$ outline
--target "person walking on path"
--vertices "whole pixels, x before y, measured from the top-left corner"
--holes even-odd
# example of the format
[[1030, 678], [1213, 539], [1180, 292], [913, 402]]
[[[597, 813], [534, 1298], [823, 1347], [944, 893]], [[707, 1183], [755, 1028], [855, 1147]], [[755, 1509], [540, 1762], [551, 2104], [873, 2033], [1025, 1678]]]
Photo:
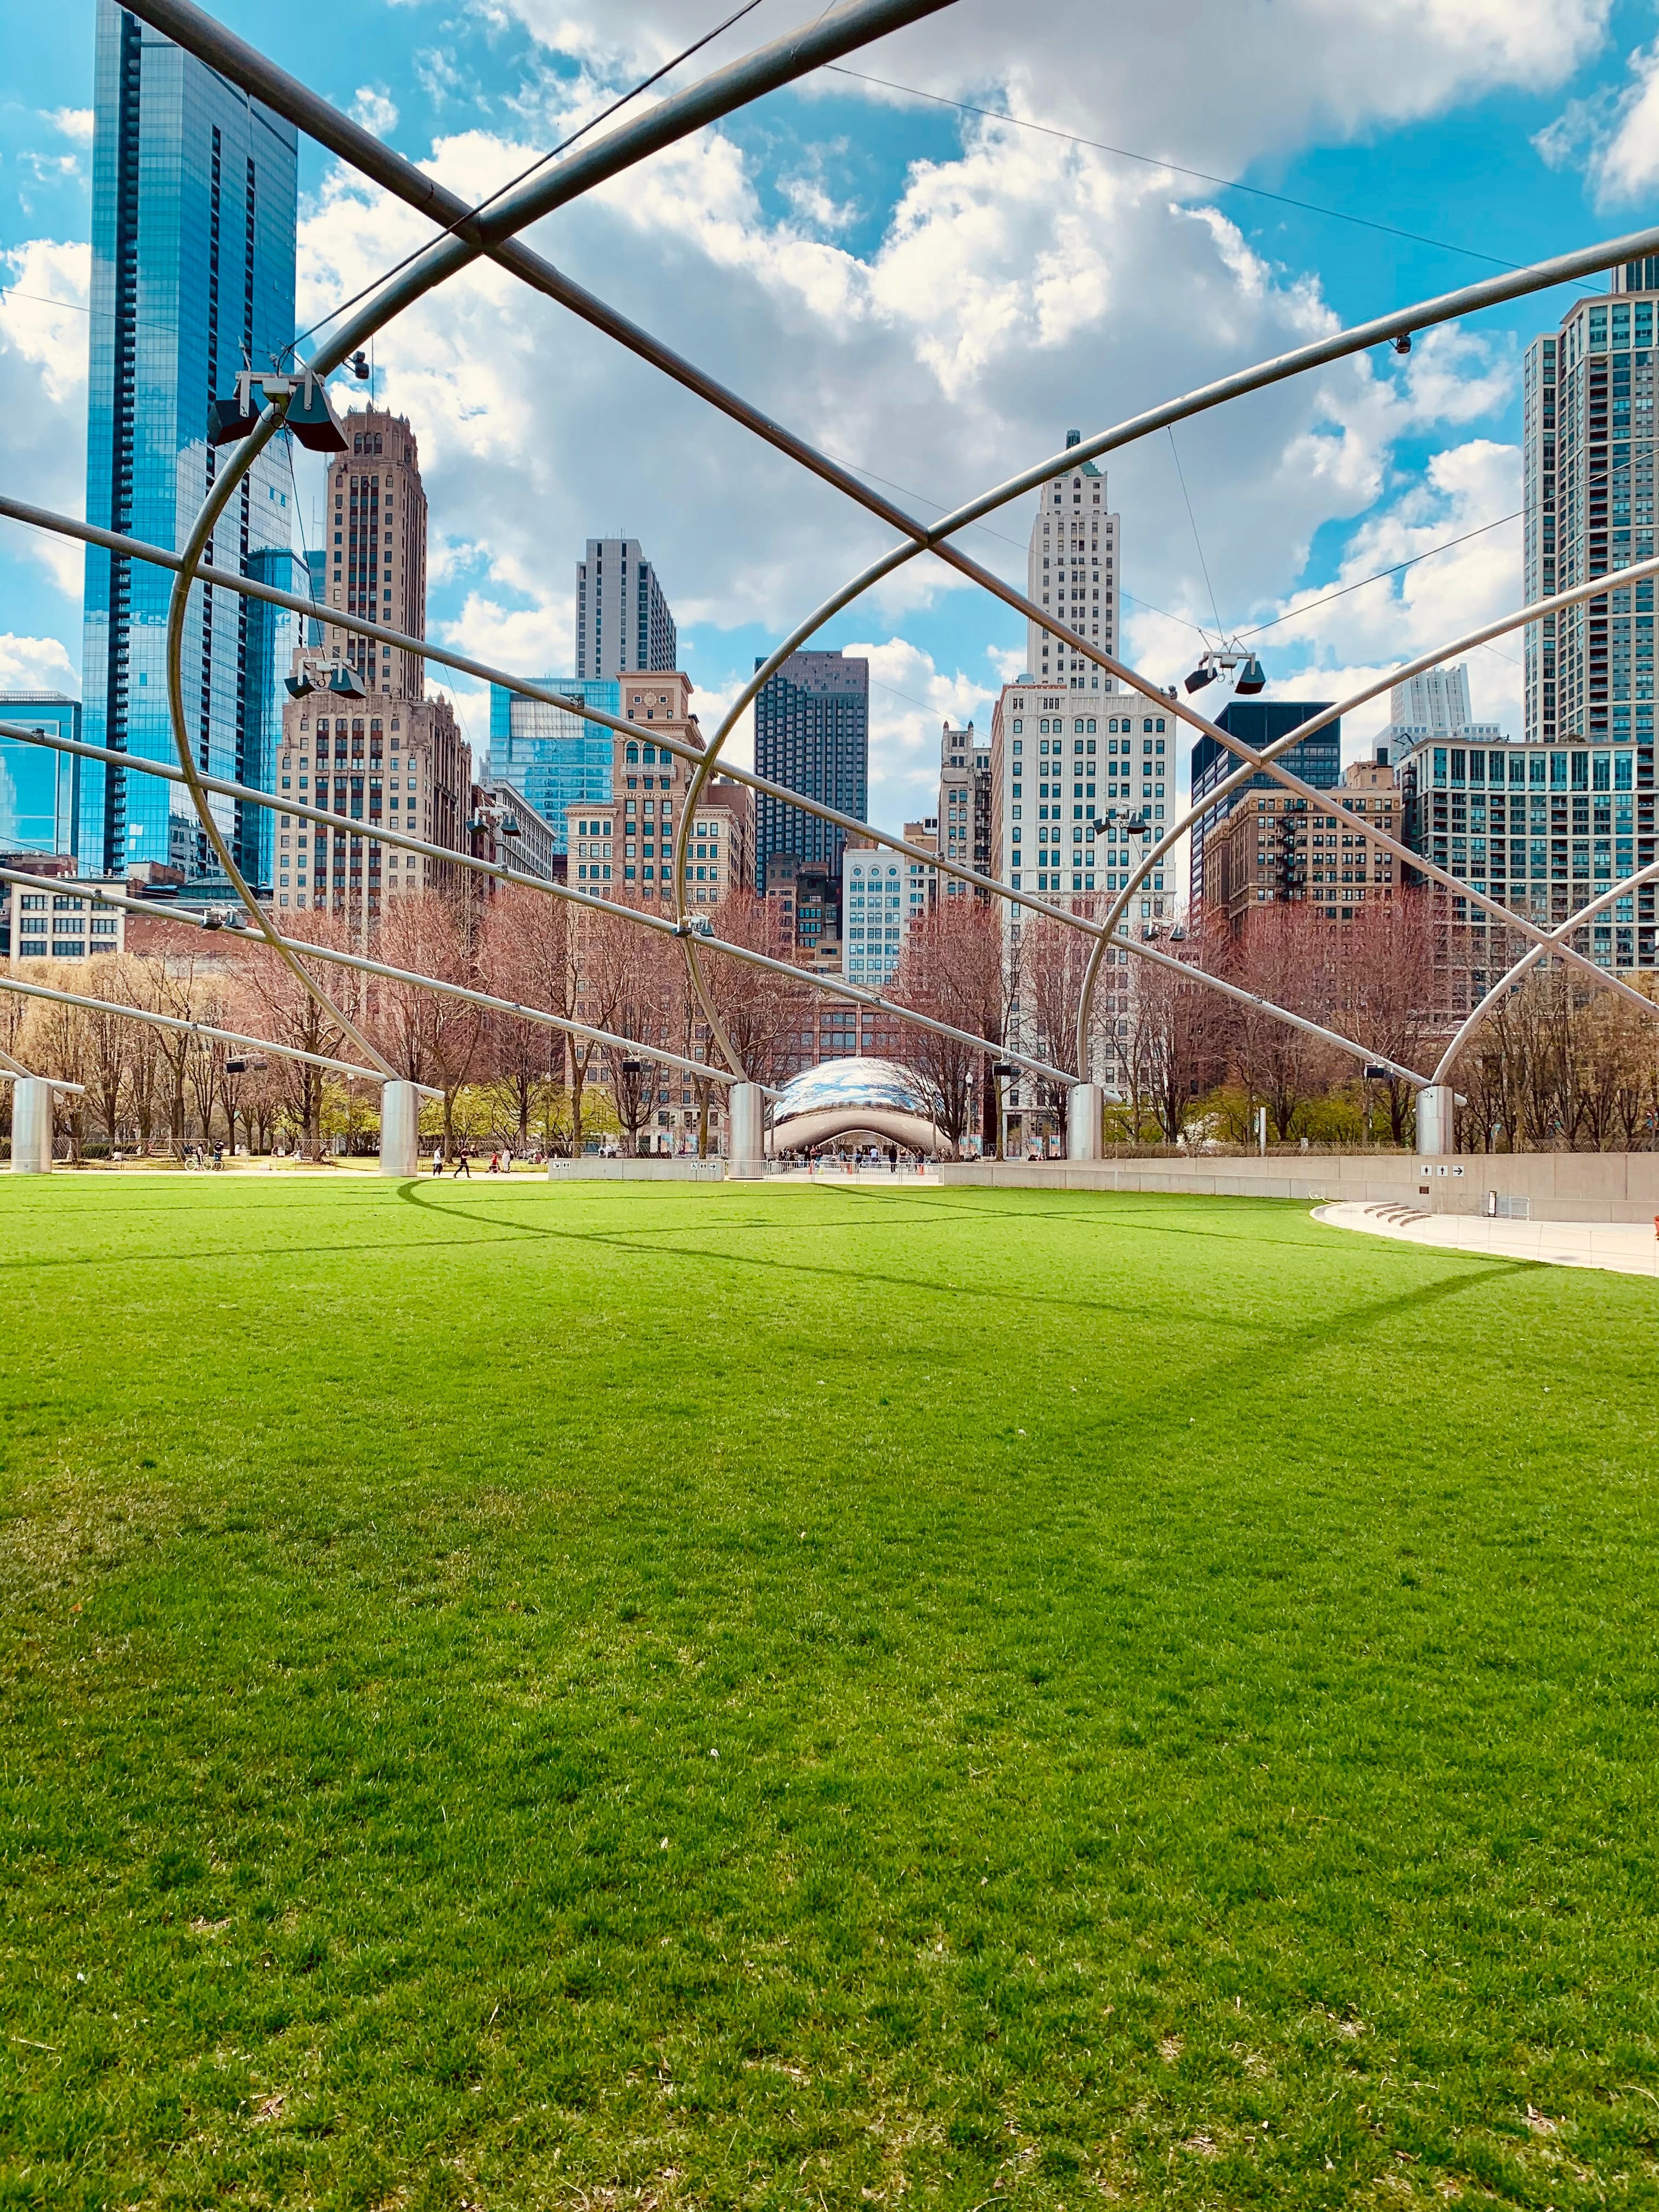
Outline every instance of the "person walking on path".
[[431, 1174], [435, 1178], [441, 1176], [443, 1164], [443, 1155], [441, 1146], [434, 1146], [432, 1160]]
[[452, 1179], [459, 1179], [464, 1176], [470, 1180], [471, 1175], [469, 1158], [465, 1150], [460, 1150], [457, 1154]]

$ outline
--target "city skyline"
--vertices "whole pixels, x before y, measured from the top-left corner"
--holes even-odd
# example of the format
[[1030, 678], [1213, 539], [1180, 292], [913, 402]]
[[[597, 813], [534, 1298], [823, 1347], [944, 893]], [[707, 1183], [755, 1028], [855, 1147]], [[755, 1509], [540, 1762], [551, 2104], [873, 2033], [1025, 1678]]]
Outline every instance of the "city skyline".
[[[1006, 204], [1024, 275], [1000, 261], [985, 274], [1039, 315], [1028, 219], [1039, 204], [1085, 226], [1064, 325], [1030, 320], [1045, 388], [1012, 407], [1000, 320], [964, 291], [935, 339], [902, 337], [905, 370], [926, 395], [955, 360], [988, 362], [975, 409], [957, 422], [954, 400], [911, 421], [900, 443], [848, 457], [924, 496], [948, 500], [988, 445], [992, 421], [1023, 456], [1038, 454], [1066, 422], [1097, 427], [1085, 392], [1177, 388], [1163, 331], [1171, 300], [1188, 295], [1178, 326], [1213, 361], [1210, 328], [1231, 330], [1239, 356], [1271, 350], [1297, 283], [1310, 280], [1344, 317], [1478, 272], [1478, 264], [1176, 178], [1173, 216], [1125, 196], [1130, 172], [1081, 148], [1024, 179], [1039, 142], [913, 104], [878, 110], [842, 80], [813, 110], [787, 103], [778, 121], [799, 166], [833, 129], [877, 168], [861, 189], [829, 153], [828, 196], [856, 220], [804, 246], [860, 287], [900, 278], [896, 209], [909, 204], [936, 258], [953, 252], [951, 224], [904, 196], [908, 162], [926, 155], [980, 204]], [[706, 700], [727, 697], [757, 650], [820, 595], [815, 562], [850, 572], [844, 527], [811, 494], [715, 434], [692, 453], [672, 395], [628, 371], [605, 405], [628, 408], [630, 435], [598, 434], [597, 394], [580, 359], [561, 389], [553, 437], [533, 441], [559, 459], [550, 502], [539, 453], [511, 441], [517, 487], [503, 472], [508, 379], [495, 374], [522, 342], [487, 302], [470, 331], [438, 324], [426, 368], [391, 333], [377, 349], [375, 397], [427, 429], [434, 411], [470, 428], [439, 438], [431, 489], [446, 519], [433, 619], [453, 624], [466, 606], [527, 645], [513, 666], [574, 669], [565, 579], [595, 516], [617, 515], [678, 586], [684, 661]], [[1504, 331], [1523, 343], [1553, 319], [1536, 307], [1469, 332], [1421, 338], [1409, 362], [1375, 364], [1334, 389], [1342, 461], [1308, 415], [1267, 411], [1252, 436], [1261, 459], [1221, 453], [1201, 425], [1182, 431], [1178, 456], [1225, 624], [1262, 618], [1519, 507], [1519, 375]], [[1518, 232], [1560, 235], [1614, 174], [1607, 143], [1551, 142], [1553, 168], [1530, 144], [1590, 89], [1618, 96], [1633, 79], [1616, 44], [1540, 34], [1523, 91], [1510, 64], [1489, 48], [1430, 69], [1409, 95], [1366, 88], [1377, 113], [1374, 151], [1310, 118], [1302, 91], [1316, 59], [1278, 48], [1273, 129], [1229, 111], [1226, 164], [1200, 150], [1156, 94], [1144, 122], [1174, 156], [1249, 178], [1252, 161], [1291, 165], [1258, 180], [1364, 216], [1366, 176], [1401, 176], [1401, 153], [1432, 148], [1431, 174], [1480, 188], [1451, 240], [1519, 260]], [[893, 827], [924, 806], [938, 720], [988, 716], [1022, 625], [933, 589], [924, 600], [845, 619], [817, 642], [871, 651], [874, 803]], [[1483, 611], [1519, 556], [1514, 529], [1489, 534], [1417, 574], [1283, 625], [1266, 641], [1271, 679], [1284, 691], [1339, 695], [1341, 675], [1421, 641], [1430, 577], [1455, 607]], [[1112, 464], [1112, 499], [1127, 518], [1133, 557], [1120, 616], [1128, 657], [1162, 681], [1175, 678], [1197, 635], [1163, 623], [1149, 605], [1214, 626], [1174, 459], [1167, 447]], [[15, 293], [70, 295], [72, 264], [46, 245], [91, 234], [84, 152], [46, 118], [88, 107], [90, 40], [67, 19], [58, 31], [22, 26], [47, 65], [33, 159], [13, 173], [37, 212], [11, 208]], [[341, 107], [356, 106], [416, 158], [453, 161], [459, 109], [424, 89], [408, 54], [392, 50], [373, 9], [361, 29], [331, 26], [316, 66]], [[302, 152], [302, 321], [351, 288], [368, 218], [313, 150]], [[41, 652], [10, 678], [21, 688], [70, 690], [79, 646], [38, 564], [21, 555], [12, 627], [22, 641], [65, 635], [68, 663]], [[454, 66], [480, 98], [483, 139], [504, 145], [502, 98], [542, 52], [515, 27], [490, 55], [462, 29]], [[33, 308], [13, 294], [0, 328], [77, 384], [83, 373], [87, 316]], [[775, 362], [757, 347], [725, 368], [738, 385], [781, 378], [774, 410], [812, 429], [823, 386], [787, 345]], [[1032, 46], [1034, 117], [1090, 136], [1088, 76], [1069, 84], [1041, 39]], [[1096, 288], [1118, 266], [1127, 279], [1159, 240], [1173, 247], [1149, 295], [1164, 321], [1103, 320]], [[767, 215], [747, 227], [760, 289], [739, 293], [738, 330], [751, 331], [797, 254]], [[1215, 204], [1267, 265], [1251, 305], [1209, 246], [1195, 210]], [[575, 225], [577, 267], [599, 248], [634, 254], [629, 226], [592, 210]], [[1518, 682], [1492, 656], [1480, 678], [1486, 714], [1519, 730]], [[701, 186], [675, 172], [687, 209], [688, 275], [705, 266]], [[537, 544], [551, 540], [550, 563], [529, 560], [519, 520], [532, 484]], [[694, 294], [657, 274], [663, 328]], [[981, 549], [1019, 572], [1015, 549], [987, 534]], [[481, 741], [483, 695], [457, 696]], [[1315, 634], [1332, 680], [1313, 680], [1308, 644]], [[1403, 227], [1439, 235], [1442, 225], [1414, 210]], [[233, 5], [227, 20], [258, 37], [252, 16]], [[1027, 518], [993, 526], [1023, 542]], [[769, 194], [759, 155], [740, 156]], [[730, 528], [738, 497], [753, 528]], [[1088, 191], [1112, 211], [1091, 223]]]

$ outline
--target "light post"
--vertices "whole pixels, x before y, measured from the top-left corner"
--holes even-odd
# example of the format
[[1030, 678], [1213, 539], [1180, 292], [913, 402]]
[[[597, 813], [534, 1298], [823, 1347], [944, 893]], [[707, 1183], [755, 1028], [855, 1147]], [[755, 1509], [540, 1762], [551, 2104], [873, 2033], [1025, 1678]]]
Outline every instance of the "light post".
[[1364, 1064], [1362, 1076], [1362, 1095], [1364, 1101], [1364, 1140], [1368, 1147], [1372, 1140], [1371, 1130], [1372, 1097], [1370, 1085], [1376, 1080], [1387, 1079], [1389, 1071], [1379, 1063], [1369, 1061]]
[[[643, 1071], [644, 1064], [639, 1058], [623, 1058], [619, 1066], [623, 1080], [623, 1087], [628, 1103], [629, 1120], [632, 1121], [637, 1100], [635, 1085]], [[635, 1155], [639, 1157], [641, 1133], [636, 1126], [635, 1132]]]
[[997, 1086], [998, 1158], [1006, 1158], [1006, 1133], [1008, 1114], [1003, 1087], [1006, 1083], [1016, 1078], [1018, 1071], [1012, 1063], [1002, 1061], [993, 1064], [992, 1074]]

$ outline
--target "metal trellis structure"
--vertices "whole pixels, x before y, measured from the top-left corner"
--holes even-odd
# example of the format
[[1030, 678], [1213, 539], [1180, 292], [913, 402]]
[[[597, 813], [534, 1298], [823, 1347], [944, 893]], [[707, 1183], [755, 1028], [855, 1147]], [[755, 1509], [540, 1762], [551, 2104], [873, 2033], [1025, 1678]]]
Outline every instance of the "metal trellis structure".
[[[1068, 471], [1228, 402], [1437, 325], [1659, 252], [1659, 226], [1508, 272], [1346, 329], [1161, 404], [1044, 459], [929, 524], [898, 505], [559, 270], [518, 234], [626, 168], [873, 40], [941, 11], [951, 0], [852, 0], [665, 100], [474, 209], [385, 145], [187, 0], [125, 0], [130, 11], [439, 227], [438, 236], [332, 320], [331, 333], [294, 379], [326, 379], [422, 296], [484, 258], [575, 315], [846, 496], [901, 539], [810, 611], [753, 672], [705, 747], [658, 739], [689, 763], [687, 820], [716, 772], [972, 886], [1012, 907], [1055, 921], [1089, 945], [1068, 1069], [939, 1021], [842, 978], [811, 973], [709, 933], [686, 885], [687, 839], [676, 840], [672, 920], [375, 825], [380, 842], [588, 908], [679, 940], [690, 983], [724, 1067], [492, 996], [469, 987], [289, 936], [261, 907], [217, 825], [213, 796], [334, 824], [329, 811], [202, 773], [185, 720], [181, 653], [191, 590], [201, 582], [314, 617], [317, 603], [219, 568], [208, 552], [216, 523], [260, 452], [283, 430], [309, 380], [290, 382], [273, 362], [265, 401], [210, 489], [179, 553], [0, 496], [0, 514], [173, 571], [167, 634], [167, 693], [178, 766], [0, 724], [0, 734], [181, 782], [257, 936], [368, 1063], [321, 1063], [383, 1084], [398, 1135], [384, 1163], [405, 1173], [412, 1164], [417, 1086], [402, 1084], [385, 1054], [332, 1000], [309, 964], [317, 961], [470, 1000], [477, 1005], [641, 1056], [727, 1086], [735, 1168], [757, 1173], [763, 1144], [761, 1087], [744, 1066], [716, 1011], [703, 966], [705, 955], [776, 972], [1017, 1066], [1071, 1092], [1073, 1152], [1093, 1157], [1101, 1145], [1101, 1093], [1091, 1079], [1092, 1003], [1103, 954], [1110, 945], [1375, 1064], [1372, 1049], [1134, 936], [1123, 920], [1137, 889], [1199, 818], [1263, 773], [1320, 815], [1350, 820], [1334, 795], [1296, 776], [1282, 757], [1312, 733], [1412, 675], [1581, 602], [1659, 575], [1659, 559], [1618, 569], [1515, 611], [1405, 665], [1258, 750], [1069, 629], [954, 542], [964, 530]], [[739, 717], [787, 657], [866, 592], [923, 554], [933, 556], [1096, 666], [1115, 684], [1158, 698], [1179, 721], [1215, 740], [1240, 764], [1153, 841], [1110, 900], [1103, 919], [1015, 887], [723, 760]], [[1504, 993], [1542, 958], [1559, 958], [1653, 1013], [1656, 1002], [1599, 964], [1571, 940], [1593, 915], [1659, 874], [1651, 864], [1550, 927], [1457, 878], [1368, 822], [1378, 848], [1528, 941], [1447, 1045], [1431, 1075], [1385, 1060], [1390, 1072], [1428, 1095], [1420, 1122], [1443, 1134], [1456, 1057]], [[326, 610], [331, 625], [632, 735], [635, 726], [535, 683], [339, 608]], [[106, 904], [155, 915], [155, 903], [78, 887]], [[14, 981], [4, 988], [70, 1004], [101, 1004]], [[43, 1082], [0, 1054], [0, 1072], [24, 1084]], [[239, 1038], [263, 1049], [317, 1060], [294, 1049]]]

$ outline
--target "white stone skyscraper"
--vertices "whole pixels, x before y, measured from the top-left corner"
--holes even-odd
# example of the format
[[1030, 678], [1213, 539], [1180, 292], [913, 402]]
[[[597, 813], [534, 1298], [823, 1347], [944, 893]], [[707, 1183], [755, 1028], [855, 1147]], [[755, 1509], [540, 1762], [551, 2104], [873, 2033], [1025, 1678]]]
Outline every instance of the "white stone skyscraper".
[[1460, 663], [1416, 674], [1391, 690], [1391, 718], [1377, 741], [1387, 748], [1386, 760], [1397, 769], [1416, 748], [1425, 744], [1452, 741], [1485, 744], [1503, 743], [1504, 735], [1498, 725], [1474, 721], [1466, 664]]
[[[1107, 510], [1106, 477], [1091, 462], [1085, 461], [1048, 480], [1042, 487], [1030, 537], [1028, 561], [1028, 596], [1045, 611], [1051, 611], [1078, 638], [1115, 655], [1119, 634], [1117, 601], [1121, 518]], [[1036, 684], [1079, 684], [1091, 689], [1113, 688], [1097, 666], [1034, 622], [1029, 622], [1027, 671]], [[1076, 429], [1067, 432], [1067, 448], [1081, 441]]]
[[620, 538], [586, 541], [586, 558], [578, 563], [576, 617], [577, 678], [590, 680], [614, 679], [625, 672], [672, 672], [678, 663], [678, 630], [653, 565], [644, 558], [639, 542]]

